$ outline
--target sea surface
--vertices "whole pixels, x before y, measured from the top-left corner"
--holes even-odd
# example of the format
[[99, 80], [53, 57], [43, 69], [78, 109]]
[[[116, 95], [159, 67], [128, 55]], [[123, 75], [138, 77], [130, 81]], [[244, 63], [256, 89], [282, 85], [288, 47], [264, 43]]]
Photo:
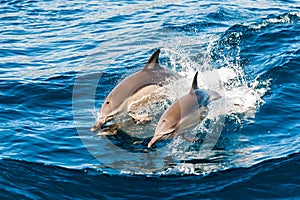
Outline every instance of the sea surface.
[[[0, 199], [200, 199], [300, 199], [300, 191], [300, 5], [299, 1], [262, 0], [226, 1], [159, 0], [155, 1], [93, 1], [81, 0], [75, 1], [49, 0], [0, 0]], [[183, 76], [185, 80], [170, 82], [171, 100], [146, 107], [144, 112], [154, 116], [152, 122], [142, 126], [126, 120], [122, 121], [123, 130], [116, 134], [95, 133], [90, 131], [97, 117], [97, 112], [108, 94], [120, 81], [143, 68], [149, 57], [156, 49], [161, 49], [159, 61], [161, 65]], [[180, 137], [159, 144], [151, 149], [147, 149], [147, 141], [152, 137], [160, 114], [175, 100], [189, 91], [192, 78], [196, 71], [200, 72], [199, 87], [218, 91], [223, 99], [209, 105], [209, 115], [190, 132], [201, 139], [191, 144]]]

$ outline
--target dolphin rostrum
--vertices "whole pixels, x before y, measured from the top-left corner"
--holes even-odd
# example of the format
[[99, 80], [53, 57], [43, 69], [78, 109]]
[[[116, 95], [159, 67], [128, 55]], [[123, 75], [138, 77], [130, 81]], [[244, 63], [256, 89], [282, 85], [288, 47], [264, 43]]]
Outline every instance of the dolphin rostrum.
[[[165, 84], [168, 79], [178, 77], [178, 74], [168, 69], [164, 68], [160, 66], [158, 61], [159, 57], [160, 49], [154, 52], [142, 70], [126, 78], [117, 85], [110, 93], [105, 100], [98, 114], [98, 119], [90, 131], [95, 131], [101, 128], [102, 125], [118, 116], [128, 113], [132, 117], [138, 119], [130, 109], [130, 106], [139, 101], [145, 96], [148, 96], [154, 92], [158, 88]], [[147, 99], [149, 102], [149, 98], [144, 98]]]
[[207, 111], [207, 106], [211, 101], [219, 99], [221, 96], [217, 92], [198, 89], [197, 78], [198, 72], [195, 74], [190, 92], [174, 102], [163, 114], [160, 119], [156, 128], [154, 136], [148, 144], [148, 149], [153, 145], [159, 141], [174, 137], [175, 135], [180, 134], [188, 141], [193, 141], [193, 139], [186, 138], [184, 134], [188, 130], [192, 128], [205, 118]]

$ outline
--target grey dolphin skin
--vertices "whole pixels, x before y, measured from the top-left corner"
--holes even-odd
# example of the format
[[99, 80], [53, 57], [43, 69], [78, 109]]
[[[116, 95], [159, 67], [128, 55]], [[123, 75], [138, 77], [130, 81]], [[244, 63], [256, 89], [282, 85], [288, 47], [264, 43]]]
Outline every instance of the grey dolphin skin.
[[[176, 101], [164, 112], [160, 119], [156, 128], [154, 136], [148, 144], [148, 149], [156, 143], [162, 140], [169, 139], [181, 133], [184, 138], [184, 132], [192, 128], [196, 125], [202, 120], [203, 120], [206, 115], [207, 111], [207, 104], [211, 101], [218, 99], [221, 97], [217, 92], [210, 91], [198, 89], [197, 82], [197, 78], [198, 72], [196, 72], [193, 81], [192, 86], [189, 93]], [[190, 141], [192, 141], [191, 139], [185, 138]]]
[[168, 69], [161, 67], [158, 62], [160, 51], [159, 49], [154, 52], [142, 70], [126, 78], [117, 85], [110, 93], [105, 100], [98, 114], [98, 119], [90, 131], [96, 131], [102, 127], [106, 122], [110, 121], [116, 117], [125, 114], [130, 114], [129, 106], [130, 102], [135, 100], [133, 99], [138, 99], [144, 95], [148, 95], [156, 89], [164, 84], [168, 79], [173, 78], [178, 76], [178, 74]]

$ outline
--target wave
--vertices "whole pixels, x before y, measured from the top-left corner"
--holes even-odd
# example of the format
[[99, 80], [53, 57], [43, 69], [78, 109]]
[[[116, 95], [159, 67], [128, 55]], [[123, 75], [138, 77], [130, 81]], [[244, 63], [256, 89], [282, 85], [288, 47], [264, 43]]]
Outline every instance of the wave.
[[[201, 175], [238, 167], [248, 167], [272, 158], [283, 157], [295, 152], [298, 148], [295, 131], [297, 118], [293, 116], [297, 111], [298, 104], [288, 101], [298, 91], [294, 81], [298, 79], [299, 49], [297, 45], [297, 36], [299, 32], [299, 12], [289, 12], [282, 14], [273, 14], [266, 17], [245, 22], [239, 13], [232, 9], [234, 5], [228, 6], [217, 4], [202, 5], [201, 9], [211, 9], [204, 16], [199, 14], [198, 10], [191, 13], [181, 12], [176, 16], [169, 16], [161, 23], [145, 32], [140, 31], [141, 20], [148, 15], [139, 10], [143, 4], [135, 5], [133, 10], [129, 11], [119, 6], [117, 10], [124, 14], [102, 18], [94, 18], [90, 13], [81, 18], [82, 13], [93, 10], [95, 5], [76, 4], [69, 9], [60, 4], [54, 5], [50, 12], [43, 12], [48, 5], [47, 1], [38, 5], [35, 1], [27, 1], [32, 7], [33, 13], [13, 11], [12, 18], [6, 18], [5, 9], [1, 15], [7, 38], [3, 41], [4, 45], [2, 63], [4, 73], [0, 75], [3, 113], [8, 116], [1, 129], [7, 133], [4, 137], [8, 139], [5, 145], [9, 146], [7, 155], [22, 157], [19, 153], [21, 148], [25, 155], [32, 155], [31, 160], [43, 160], [47, 163], [61, 163], [65, 166], [86, 162], [81, 159], [73, 158], [77, 154], [86, 156], [82, 149], [88, 148], [101, 163], [98, 167], [107, 166], [121, 170], [115, 173], [167, 174]], [[212, 132], [209, 128], [214, 123], [214, 119], [224, 120], [222, 133], [213, 150], [213, 155], [202, 154], [201, 144], [188, 144], [179, 138], [153, 151], [145, 151], [143, 142], [133, 140], [129, 142], [139, 142], [128, 148], [128, 144], [121, 143], [122, 148], [133, 150], [134, 155], [115, 158], [121, 150], [116, 148], [120, 143], [118, 138], [101, 137], [90, 134], [89, 127], [93, 120], [88, 111], [100, 103], [93, 103], [93, 97], [83, 95], [78, 101], [81, 106], [77, 113], [82, 116], [82, 121], [75, 121], [76, 129], [84, 132], [78, 136], [75, 130], [71, 113], [73, 83], [79, 71], [92, 76], [91, 71], [108, 69], [103, 75], [97, 90], [96, 99], [102, 99], [116, 81], [128, 70], [133, 71], [128, 65], [141, 62], [131, 58], [133, 53], [139, 58], [145, 58], [141, 49], [149, 49], [163, 45], [162, 64], [186, 76], [180, 87], [172, 86], [176, 97], [183, 95], [189, 89], [192, 76], [196, 71], [200, 71], [199, 85], [204, 88], [216, 90], [223, 94], [223, 100], [210, 105], [210, 113], [206, 120], [191, 133], [200, 137]], [[10, 26], [10, 22], [19, 22], [22, 17], [32, 21], [26, 23], [25, 27], [18, 23], [22, 31]], [[152, 135], [155, 126], [139, 127], [135, 131], [141, 133], [146, 129], [148, 135]], [[96, 83], [86, 78], [81, 88], [92, 88]], [[287, 119], [288, 127], [278, 128], [278, 124], [283, 123], [278, 119]], [[160, 21], [160, 16], [170, 11], [163, 11], [153, 17], [152, 21]], [[70, 153], [66, 162], [64, 156], [57, 156], [58, 152]], [[175, 10], [183, 8], [170, 3], [167, 7]], [[140, 41], [128, 40], [128, 35], [134, 35]], [[75, 33], [91, 31], [84, 35], [84, 40]], [[161, 43], [162, 38], [169, 38], [170, 44]], [[108, 22], [114, 23], [104, 27], [98, 25]], [[39, 148], [25, 148], [35, 143]], [[63, 20], [58, 21], [57, 9]], [[126, 11], [131, 14], [136, 12], [136, 16], [127, 16]], [[2, 8], [9, 8], [7, 1]], [[104, 35], [94, 40], [99, 33]], [[116, 39], [107, 39], [110, 34]], [[171, 28], [174, 32], [163, 32]], [[278, 114], [273, 108], [283, 112]], [[60, 140], [64, 137], [73, 140]], [[153, 9], [153, 4], [146, 4]], [[115, 172], [108, 169], [109, 174]], [[158, 33], [156, 39], [153, 33]], [[207, 141], [208, 146], [213, 144]], [[53, 145], [50, 149], [49, 143]]]
[[[253, 166], [249, 168], [236, 168], [210, 174], [206, 176], [190, 176], [186, 175], [160, 176], [151, 176], [126, 174], [118, 175], [108, 175], [98, 170], [90, 169], [77, 170], [23, 161], [19, 160], [5, 159], [0, 159], [0, 169], [2, 173], [0, 185], [1, 184], [0, 197], [5, 198], [17, 197], [22, 198], [56, 198], [60, 197], [69, 198], [120, 198], [136, 196], [168, 198], [172, 197], [176, 198], [185, 197], [212, 198], [210, 197], [227, 198], [237, 194], [247, 194], [248, 198], [262, 197], [263, 196], [275, 198], [299, 197], [299, 178], [300, 154], [296, 153], [284, 158], [276, 159], [272, 159]], [[156, 184], [159, 180], [159, 186]]]
[[[298, 89], [300, 56], [299, 41], [299, 12], [294, 2], [276, 1], [234, 3], [193, 1], [177, 2], [172, 1], [148, 2], [80, 2], [74, 3], [25, 0], [1, 1], [0, 20], [2, 34], [0, 53], [0, 103], [1, 111], [0, 128], [2, 143], [0, 161], [0, 199], [61, 199], [160, 198], [197, 198], [201, 199], [252, 198], [299, 198], [299, 167], [300, 163], [299, 148], [299, 104]], [[89, 132], [94, 119], [89, 110], [99, 106], [106, 95], [120, 79], [140, 69], [154, 48], [161, 48], [161, 64], [182, 74], [185, 78], [182, 83], [172, 86], [175, 99], [187, 91], [195, 71], [200, 71], [199, 84], [202, 88], [218, 90], [226, 101], [210, 104], [210, 114], [191, 134], [199, 138], [197, 143], [188, 143], [179, 137], [150, 150], [146, 146], [148, 137], [153, 135], [155, 123], [137, 127], [130, 123], [128, 130], [138, 135], [123, 135], [127, 140], [123, 141], [121, 136], [100, 136]], [[78, 78], [82, 80], [78, 95], [74, 92]], [[220, 135], [210, 134], [219, 130], [212, 127], [223, 127]], [[71, 108], [74, 102], [79, 105], [78, 110]], [[170, 102], [162, 102], [161, 108], [165, 108]]]

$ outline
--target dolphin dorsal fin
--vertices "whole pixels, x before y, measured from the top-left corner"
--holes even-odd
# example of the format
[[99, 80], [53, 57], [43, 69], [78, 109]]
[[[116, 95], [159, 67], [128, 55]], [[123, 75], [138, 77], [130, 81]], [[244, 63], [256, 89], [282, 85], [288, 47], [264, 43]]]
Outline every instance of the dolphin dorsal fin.
[[192, 84], [191, 91], [190, 89], [190, 94], [194, 93], [197, 88], [198, 90], [198, 86], [197, 79], [198, 71], [197, 71], [194, 76], [194, 78]]
[[159, 60], [160, 49], [156, 50], [158, 51], [155, 51], [149, 59], [146, 65], [143, 69], [143, 70], [147, 70], [154, 69], [158, 67], [159, 67], [159, 63], [158, 58]]

